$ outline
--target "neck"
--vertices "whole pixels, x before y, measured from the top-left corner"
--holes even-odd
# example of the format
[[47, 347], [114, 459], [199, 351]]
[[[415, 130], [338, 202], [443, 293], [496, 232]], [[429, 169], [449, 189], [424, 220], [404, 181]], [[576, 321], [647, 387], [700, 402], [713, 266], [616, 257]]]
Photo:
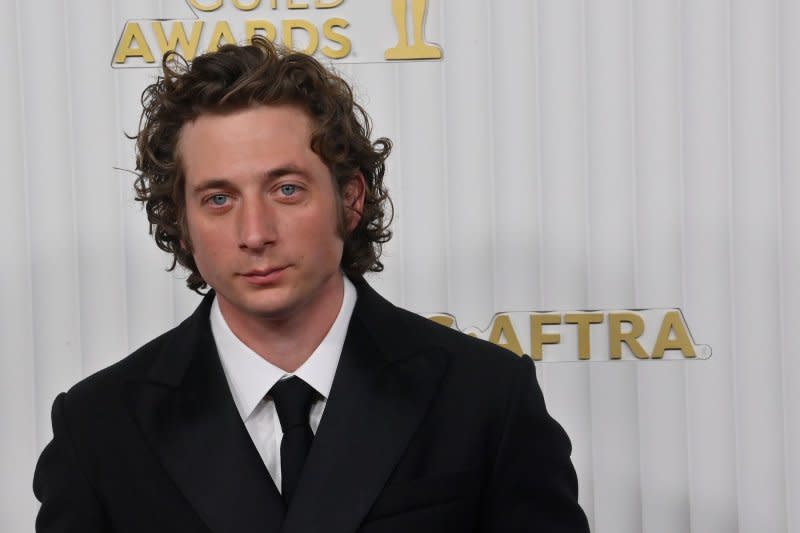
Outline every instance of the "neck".
[[238, 312], [225, 299], [219, 298], [220, 309], [229, 328], [241, 341], [267, 361], [287, 372], [294, 372], [304, 363], [321, 343], [331, 328], [341, 308], [344, 294], [343, 276], [337, 274], [330, 280], [331, 286], [325, 297], [309, 303], [302, 308], [278, 317], [262, 317]]

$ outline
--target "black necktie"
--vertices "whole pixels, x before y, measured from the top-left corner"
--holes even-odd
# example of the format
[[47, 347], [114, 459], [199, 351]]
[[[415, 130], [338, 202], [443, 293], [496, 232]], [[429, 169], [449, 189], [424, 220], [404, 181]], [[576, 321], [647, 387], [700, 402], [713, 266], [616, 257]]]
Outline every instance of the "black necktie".
[[282, 495], [287, 507], [295, 491], [306, 458], [312, 444], [313, 436], [309, 423], [309, 414], [310, 408], [317, 394], [312, 387], [296, 376], [277, 382], [272, 388], [269, 393], [274, 402], [283, 433], [280, 450], [282, 478]]

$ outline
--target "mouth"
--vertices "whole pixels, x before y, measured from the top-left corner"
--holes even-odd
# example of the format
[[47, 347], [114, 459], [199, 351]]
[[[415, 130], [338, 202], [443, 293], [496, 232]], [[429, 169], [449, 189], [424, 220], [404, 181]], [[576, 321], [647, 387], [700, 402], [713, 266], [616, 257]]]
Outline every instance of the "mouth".
[[240, 275], [249, 282], [258, 285], [270, 284], [276, 282], [288, 268], [286, 265], [282, 267], [260, 269], [254, 269], [241, 273]]

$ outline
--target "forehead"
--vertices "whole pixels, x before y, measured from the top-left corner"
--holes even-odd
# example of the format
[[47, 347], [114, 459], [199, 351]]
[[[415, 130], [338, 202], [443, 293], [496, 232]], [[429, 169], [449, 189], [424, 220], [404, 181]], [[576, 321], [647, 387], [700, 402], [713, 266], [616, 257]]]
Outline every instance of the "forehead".
[[177, 147], [179, 160], [186, 177], [208, 174], [218, 177], [222, 174], [247, 174], [267, 171], [272, 166], [289, 164], [318, 166], [323, 163], [311, 149], [312, 120], [303, 110], [294, 106], [269, 106], [263, 105], [224, 113], [204, 113], [186, 124], [180, 129]]
[[312, 129], [312, 121], [308, 114], [297, 106], [285, 105], [259, 105], [226, 112], [205, 112], [184, 124], [179, 131], [177, 144], [179, 152], [199, 142], [213, 142], [222, 143], [227, 140], [235, 141], [239, 140], [260, 139], [267, 141], [274, 141], [280, 138], [296, 140], [310, 141]]

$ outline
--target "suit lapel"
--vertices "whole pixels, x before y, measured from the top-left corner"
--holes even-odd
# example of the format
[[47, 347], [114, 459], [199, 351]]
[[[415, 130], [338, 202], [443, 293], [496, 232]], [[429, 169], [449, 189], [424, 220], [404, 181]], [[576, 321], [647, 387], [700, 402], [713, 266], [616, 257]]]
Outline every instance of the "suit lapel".
[[130, 383], [129, 396], [132, 411], [145, 436], [167, 472], [213, 533], [239, 533], [243, 531], [278, 531], [284, 518], [284, 505], [243, 424], [231, 396], [216, 350], [208, 319], [211, 298], [207, 297], [193, 315], [173, 331], [144, 382]]
[[327, 405], [285, 522], [283, 531], [287, 533], [307, 533], [321, 531], [328, 533], [342, 533], [355, 531], [381, 491], [412, 436], [425, 414], [446, 366], [446, 358], [433, 354], [426, 354], [397, 332], [393, 322], [398, 319], [397, 311], [369, 288], [362, 280], [359, 286], [359, 296]]

